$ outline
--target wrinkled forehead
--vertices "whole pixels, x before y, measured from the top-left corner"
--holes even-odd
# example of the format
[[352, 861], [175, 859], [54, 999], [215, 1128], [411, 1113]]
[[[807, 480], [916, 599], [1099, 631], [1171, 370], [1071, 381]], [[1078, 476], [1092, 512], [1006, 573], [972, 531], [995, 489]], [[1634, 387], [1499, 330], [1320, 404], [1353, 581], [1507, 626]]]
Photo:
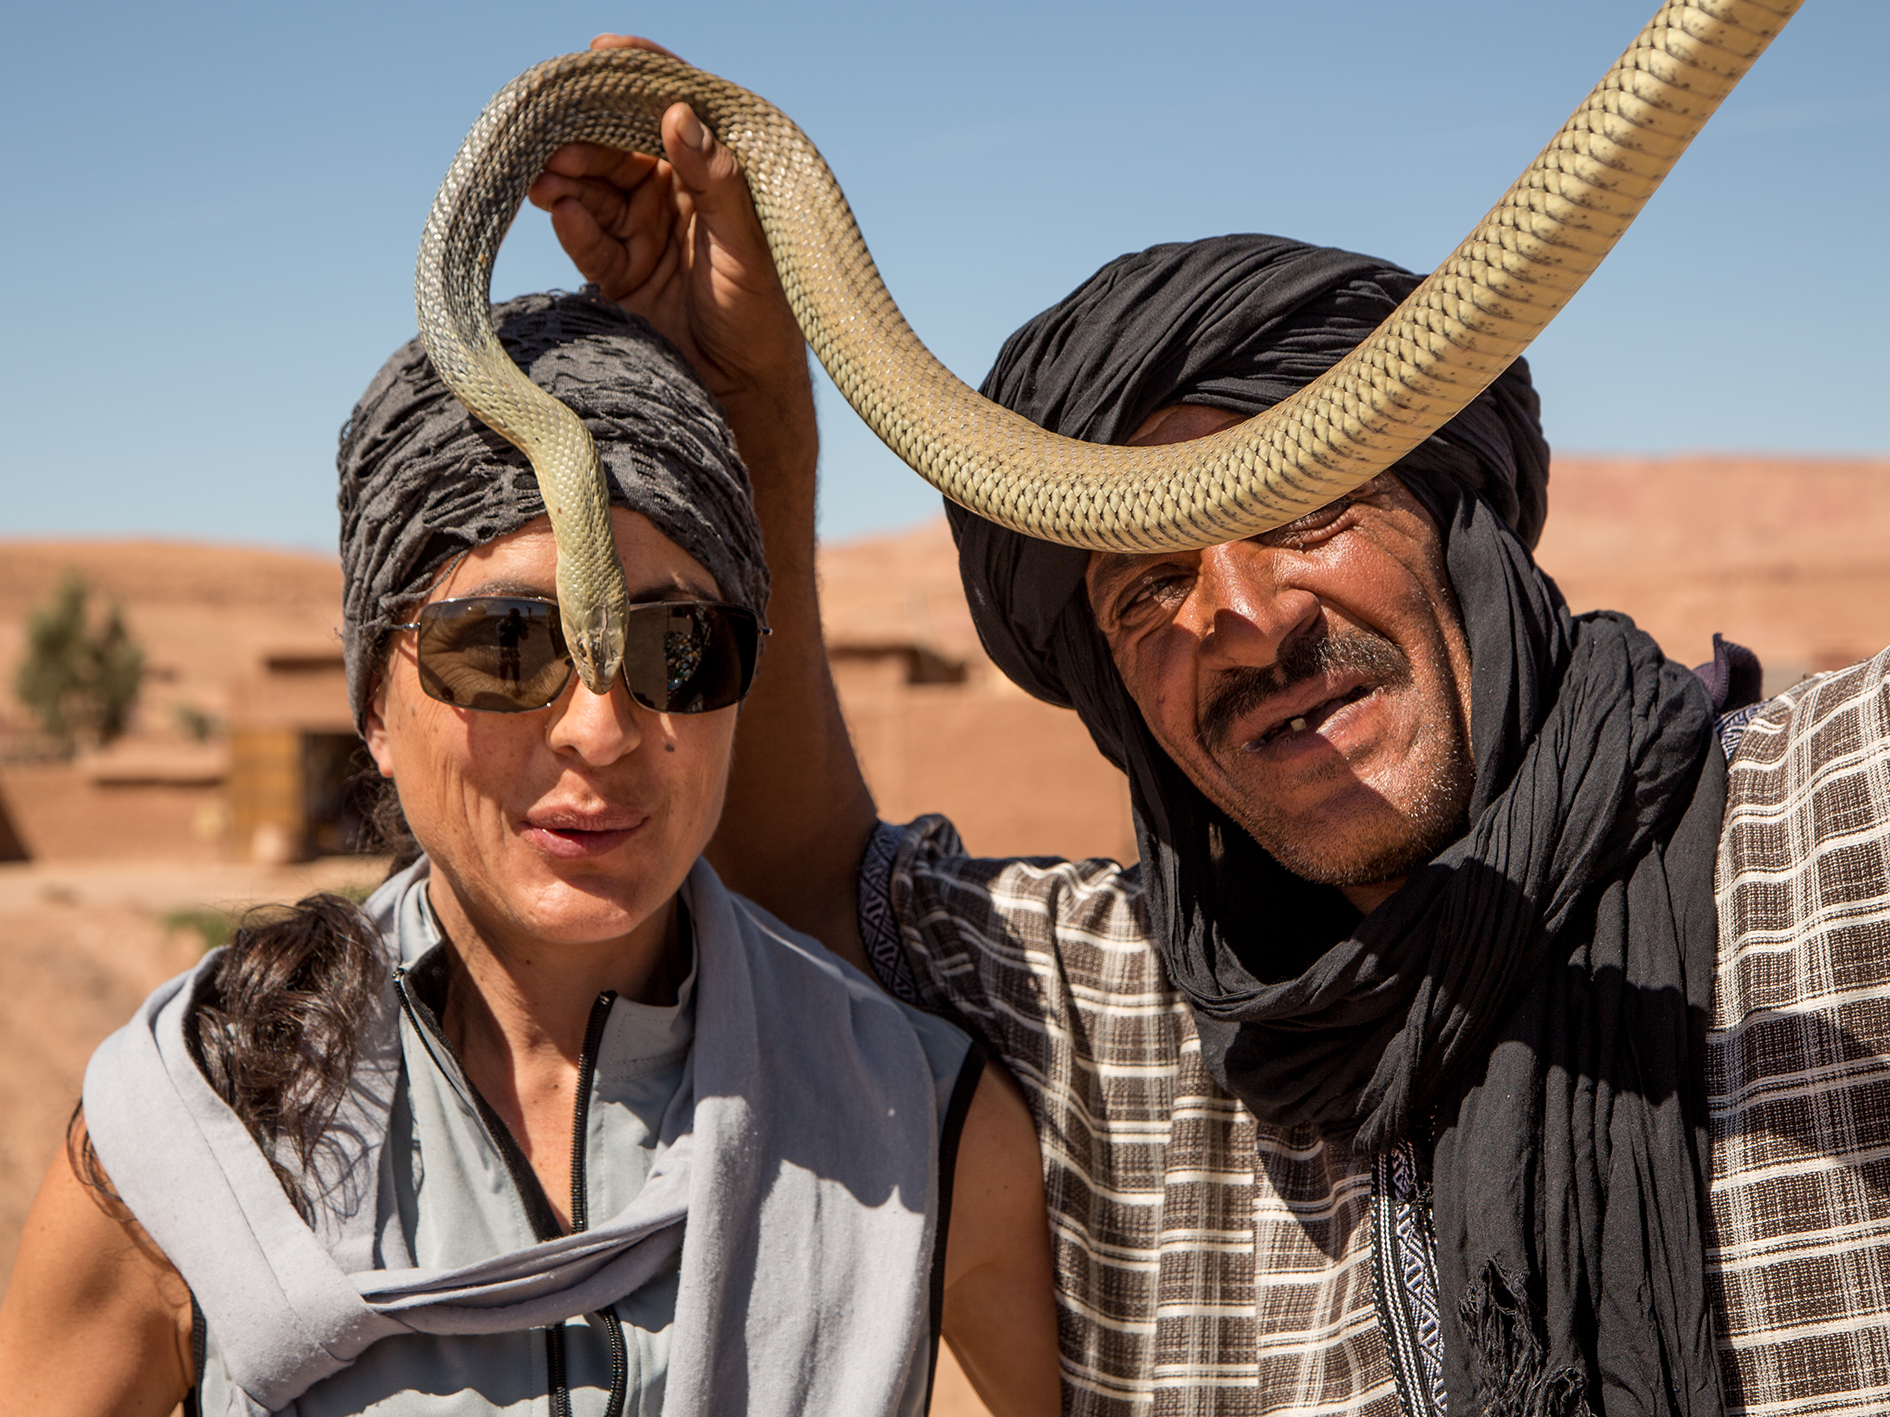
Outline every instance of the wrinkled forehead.
[[[486, 595], [516, 595], [556, 600], [559, 553], [550, 517], [542, 515], [513, 530], [459, 552], [433, 576], [424, 593], [427, 600]], [[707, 567], [640, 511], [614, 504], [610, 512], [613, 540], [633, 602], [673, 598], [718, 601], [724, 598], [717, 579]]]
[[1149, 415], [1123, 443], [1127, 446], [1154, 446], [1188, 441], [1212, 435], [1245, 420], [1245, 415], [1223, 408], [1201, 404], [1177, 403], [1162, 406]]

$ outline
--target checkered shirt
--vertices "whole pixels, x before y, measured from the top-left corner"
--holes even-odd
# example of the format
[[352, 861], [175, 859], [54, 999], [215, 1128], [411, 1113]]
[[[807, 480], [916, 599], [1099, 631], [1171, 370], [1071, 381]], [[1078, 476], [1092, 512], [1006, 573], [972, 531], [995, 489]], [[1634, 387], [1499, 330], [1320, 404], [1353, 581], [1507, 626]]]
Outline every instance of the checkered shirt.
[[[1066, 1410], [1083, 1414], [1400, 1414], [1392, 1351], [1404, 1352], [1404, 1398], [1416, 1412], [1444, 1411], [1435, 1383], [1434, 1262], [1427, 1252], [1428, 1218], [1395, 1192], [1402, 1157], [1358, 1158], [1307, 1130], [1262, 1127], [1205, 1073], [1189, 1008], [1167, 981], [1150, 941], [1139, 873], [1105, 861], [971, 860], [947, 821], [930, 816], [905, 827], [881, 826], [862, 866], [861, 922], [875, 967], [893, 991], [957, 1017], [996, 1048], [1023, 1085], [1040, 1130], [1058, 1279]], [[1713, 1165], [1708, 1269], [1730, 1412], [1797, 1417], [1890, 1413], [1890, 650], [1875, 660], [1807, 682], [1726, 730], [1731, 791], [1717, 874], [1721, 952], [1707, 1050]]]
[[1399, 1417], [1400, 1403], [1374, 1309], [1371, 1251], [1372, 1160], [1328, 1144], [1311, 1128], [1263, 1128], [1207, 1075], [1189, 1007], [1168, 983], [1150, 941], [1138, 871], [1105, 861], [969, 860], [949, 823], [931, 816], [904, 828], [881, 827], [862, 872], [862, 921], [870, 952], [888, 986], [961, 1019], [1000, 1053], [1026, 1092], [1041, 1136], [1058, 1283], [1066, 1410], [1084, 1414], [1352, 1414]]
[[1802, 683], [1753, 718], [1730, 765], [1730, 798], [1716, 870], [1720, 944], [1708, 1062], [1714, 1242], [1708, 1259], [1730, 1411], [1754, 1414], [1882, 1414], [1890, 1411], [1890, 649], [1872, 660]]

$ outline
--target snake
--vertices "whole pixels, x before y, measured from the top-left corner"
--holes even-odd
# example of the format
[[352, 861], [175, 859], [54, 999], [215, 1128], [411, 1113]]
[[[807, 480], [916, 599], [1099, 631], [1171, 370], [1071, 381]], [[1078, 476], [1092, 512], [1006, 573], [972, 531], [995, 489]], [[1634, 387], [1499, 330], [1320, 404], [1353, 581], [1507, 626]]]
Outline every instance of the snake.
[[520, 74], [490, 101], [455, 156], [428, 215], [415, 272], [420, 335], [438, 374], [469, 411], [526, 453], [540, 482], [555, 536], [561, 621], [577, 672], [593, 692], [606, 693], [621, 664], [628, 590], [611, 533], [607, 484], [592, 439], [574, 414], [531, 382], [506, 353], [491, 324], [490, 276], [495, 255], [532, 182], [557, 147], [580, 141], [662, 157], [661, 116], [680, 101], [737, 157], [788, 301], [810, 346], [841, 394], [891, 450], [947, 497], [983, 517], [1031, 537], [1098, 552], [1162, 553], [1245, 539], [1290, 522], [1370, 481], [1442, 427], [1502, 373], [1594, 272], [1728, 93], [1804, 0], [1667, 0], [1558, 131], [1465, 239], [1363, 342], [1318, 378], [1272, 408], [1208, 438], [1145, 448], [1105, 446], [1057, 436], [973, 392], [925, 348], [887, 292], [836, 177], [795, 122], [756, 94], [663, 53], [632, 49], [588, 51], [550, 59]]

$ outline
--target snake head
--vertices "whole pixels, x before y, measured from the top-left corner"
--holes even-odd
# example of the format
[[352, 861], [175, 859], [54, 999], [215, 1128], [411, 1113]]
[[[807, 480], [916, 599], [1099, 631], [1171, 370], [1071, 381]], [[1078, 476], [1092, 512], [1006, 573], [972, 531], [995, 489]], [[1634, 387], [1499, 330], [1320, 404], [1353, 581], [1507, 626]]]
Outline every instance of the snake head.
[[625, 620], [623, 614], [609, 603], [598, 604], [561, 597], [561, 620], [567, 647], [580, 678], [590, 691], [599, 695], [608, 695], [621, 670], [625, 645]]
[[579, 676], [590, 691], [601, 696], [608, 693], [621, 668], [622, 660], [622, 642], [612, 645], [607, 634], [585, 636], [575, 635], [567, 628], [567, 643]]

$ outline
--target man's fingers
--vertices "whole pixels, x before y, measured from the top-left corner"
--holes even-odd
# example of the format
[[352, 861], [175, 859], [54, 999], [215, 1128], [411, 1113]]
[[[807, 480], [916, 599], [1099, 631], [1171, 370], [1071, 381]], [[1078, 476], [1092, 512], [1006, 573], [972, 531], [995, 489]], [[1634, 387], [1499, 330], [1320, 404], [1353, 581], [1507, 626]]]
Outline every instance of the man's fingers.
[[604, 234], [626, 241], [660, 242], [669, 238], [678, 219], [676, 207], [672, 203], [673, 182], [666, 173], [627, 190], [609, 182], [544, 173], [533, 184], [528, 194], [534, 204], [550, 212], [561, 202], [574, 201], [585, 208]]
[[[804, 395], [807, 376], [802, 338], [786, 302], [736, 157], [713, 137], [686, 103], [676, 103], [663, 115], [663, 160], [577, 143], [556, 151], [529, 191], [532, 202], [550, 211], [556, 236], [580, 273], [626, 310], [643, 315], [680, 346], [719, 395], [790, 384], [795, 396]], [[600, 36], [595, 47], [659, 47], [622, 36]]]
[[558, 148], [545, 163], [546, 172], [574, 178], [593, 178], [629, 188], [646, 179], [655, 170], [664, 155], [637, 153], [590, 143], [571, 143]]
[[627, 192], [605, 183], [546, 176], [533, 186], [533, 200], [550, 211], [556, 236], [582, 274], [599, 285], [612, 299], [624, 300], [640, 287], [671, 272], [662, 269], [677, 260], [673, 228], [676, 218], [669, 196], [671, 184], [666, 180], [645, 183]]
[[686, 103], [673, 104], [664, 115], [662, 129], [667, 153], [674, 175], [693, 200], [694, 209], [716, 229], [716, 236], [726, 244], [746, 244], [749, 233], [759, 239], [759, 227], [738, 161], [699, 120]]
[[589, 46], [591, 50], [625, 49], [640, 49], [664, 55], [671, 58], [679, 58], [674, 52], [651, 40], [637, 36], [605, 33], [594, 37]]
[[665, 182], [646, 183], [627, 189], [612, 183], [595, 179], [571, 177], [548, 171], [536, 178], [528, 191], [528, 199], [541, 209], [550, 210], [561, 201], [573, 198], [587, 208], [603, 228], [621, 234], [627, 227], [628, 215], [634, 207], [647, 211], [666, 197], [669, 184]]
[[717, 140], [686, 103], [672, 104], [664, 114], [662, 130], [668, 157], [679, 178], [700, 199], [706, 196], [712, 200], [747, 199], [747, 191], [734, 155]]
[[536, 178], [528, 189], [527, 198], [530, 203], [549, 212], [560, 201], [570, 198], [582, 199], [586, 184], [580, 180], [547, 171]]
[[667, 164], [643, 155], [630, 154], [586, 144], [574, 144], [557, 150], [528, 190], [529, 201], [552, 214], [555, 234], [582, 274], [617, 296], [647, 277], [657, 247], [669, 239], [672, 180]]
[[634, 284], [629, 278], [631, 262], [629, 249], [623, 241], [611, 237], [603, 228], [592, 211], [578, 198], [568, 197], [548, 205], [555, 236], [584, 279], [595, 283], [609, 298], [616, 299]]

